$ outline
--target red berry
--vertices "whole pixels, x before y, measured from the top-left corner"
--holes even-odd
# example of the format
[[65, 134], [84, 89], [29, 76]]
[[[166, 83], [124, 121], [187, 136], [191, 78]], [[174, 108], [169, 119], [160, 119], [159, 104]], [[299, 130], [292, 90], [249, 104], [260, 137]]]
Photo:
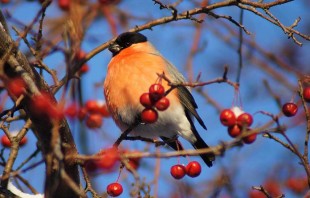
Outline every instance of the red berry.
[[310, 85], [309, 87], [305, 87], [303, 90], [303, 97], [306, 102], [310, 103]]
[[92, 129], [96, 128], [100, 128], [101, 127], [103, 122], [102, 120], [102, 116], [100, 114], [94, 113], [96, 114], [90, 114], [86, 119], [86, 126]]
[[160, 84], [154, 84], [150, 86], [149, 91], [150, 96], [151, 100], [156, 101], [163, 97], [165, 93], [165, 91], [164, 87]]
[[253, 122], [253, 118], [251, 114], [247, 113], [242, 113], [242, 114], [238, 116], [237, 121], [238, 125], [242, 126], [246, 125], [247, 126], [251, 126]]
[[66, 108], [64, 112], [67, 117], [68, 115], [68, 117], [73, 119], [74, 118], [78, 115], [78, 107], [76, 103], [73, 103], [69, 104]]
[[105, 117], [110, 117], [111, 115], [109, 111], [106, 103], [103, 103], [100, 107], [99, 109], [102, 116]]
[[289, 189], [298, 194], [300, 194], [304, 192], [307, 188], [307, 179], [305, 178], [290, 177], [290, 179], [289, 177], [285, 183], [288, 189]]
[[96, 160], [87, 160], [86, 162], [85, 160], [84, 166], [87, 172], [92, 173], [93, 173], [98, 170], [99, 166], [98, 168], [98, 162], [97, 164]]
[[108, 185], [107, 188], [107, 193], [109, 196], [116, 197], [122, 194], [123, 190], [122, 185], [118, 183], [112, 183]]
[[108, 148], [110, 149], [106, 149], [99, 152], [99, 156], [101, 156], [101, 158], [100, 159], [96, 161], [98, 168], [105, 170], [110, 170], [114, 168], [116, 164], [119, 160], [119, 154], [117, 149], [115, 148]]
[[80, 49], [76, 52], [75, 57], [77, 60], [81, 60], [85, 58], [86, 56], [86, 52], [81, 49]]
[[242, 139], [245, 144], [249, 144], [253, 143], [256, 139], [257, 135], [258, 134], [254, 133], [253, 134], [243, 137]]
[[26, 136], [25, 136], [20, 140], [19, 145], [22, 146], [26, 144], [28, 140]]
[[87, 102], [86, 100], [85, 107], [89, 113], [99, 113], [100, 111], [100, 105], [99, 105], [97, 100], [88, 100]]
[[269, 193], [271, 197], [280, 197], [282, 194], [281, 189], [280, 182], [275, 180], [276, 179], [268, 179], [263, 185], [263, 186], [268, 193]]
[[[127, 160], [129, 167], [125, 167], [128, 169], [126, 170], [130, 170], [128, 168], [130, 167], [132, 169], [137, 170], [140, 165], [140, 159], [142, 158], [138, 157], [131, 157], [133, 158], [128, 158], [128, 162]], [[133, 154], [136, 153], [140, 153], [137, 151], [124, 151], [124, 153], [129, 153]]]
[[87, 114], [87, 109], [83, 107], [79, 109], [78, 112], [77, 117], [78, 115], [79, 120], [82, 120], [80, 121], [84, 120]]
[[242, 131], [241, 127], [239, 125], [235, 124], [235, 125], [228, 127], [228, 134], [232, 137], [234, 138], [240, 135]]
[[109, 5], [113, 4], [117, 4], [122, 0], [99, 0], [97, 1], [103, 5]]
[[196, 177], [200, 175], [201, 171], [201, 167], [200, 163], [196, 161], [193, 161], [189, 163], [186, 167], [186, 174], [191, 177]]
[[1, 143], [3, 146], [8, 148], [11, 147], [12, 144], [11, 143], [9, 139], [6, 135], [3, 135], [1, 138]]
[[141, 105], [142, 105], [147, 108], [152, 108], [154, 104], [150, 97], [150, 94], [148, 93], [143, 93], [140, 97], [140, 101]]
[[[140, 158], [131, 158], [128, 160], [128, 164], [131, 169], [137, 170], [139, 168], [140, 164]], [[127, 170], [129, 170], [128, 168]]]
[[31, 102], [31, 110], [35, 111], [33, 113], [37, 115], [38, 116], [46, 116], [53, 119], [62, 119], [64, 116], [63, 110], [54, 102], [52, 97], [50, 93], [45, 92], [41, 92], [41, 95], [36, 95], [32, 97]]
[[147, 108], [143, 110], [141, 114], [141, 119], [143, 123], [151, 124], [152, 123], [156, 122], [158, 118], [158, 114], [157, 111], [151, 108]]
[[296, 115], [297, 111], [298, 111], [298, 107], [295, 103], [289, 102], [290, 103], [285, 103], [282, 107], [282, 111], [284, 115], [288, 117], [292, 117], [292, 116]]
[[[82, 60], [86, 57], [86, 53], [82, 50], [78, 50], [80, 51], [77, 51], [75, 56], [77, 60]], [[86, 64], [83, 64], [79, 70], [80, 73], [85, 73], [89, 71], [89, 67], [88, 64], [84, 63]]]
[[184, 177], [186, 174], [186, 167], [183, 165], [177, 164], [179, 165], [176, 165], [172, 166], [170, 170], [170, 174], [176, 179], [180, 179]]
[[88, 64], [83, 64], [79, 70], [79, 71], [81, 74], [86, 73], [89, 71], [89, 67]]
[[8, 82], [7, 87], [8, 91], [13, 95], [18, 98], [21, 95], [25, 93], [26, 84], [22, 78], [17, 77], [17, 78], [12, 79]]
[[221, 113], [220, 115], [220, 119], [221, 123], [225, 126], [232, 126], [236, 124], [236, 117], [232, 110], [228, 109], [224, 109]]
[[100, 114], [104, 117], [106, 117], [110, 116], [110, 114], [107, 107], [106, 103], [104, 101], [96, 100], [89, 100], [85, 103], [85, 107], [89, 113], [96, 113]]
[[1, 0], [0, 2], [4, 4], [9, 3], [11, 1], [9, 0]]
[[156, 102], [155, 107], [158, 109], [156, 110], [162, 111], [166, 110], [169, 106], [170, 104], [169, 99], [167, 97], [163, 97]]
[[70, 0], [58, 0], [58, 4], [59, 8], [65, 11], [68, 11], [70, 8]]
[[256, 190], [251, 190], [250, 192], [249, 190], [248, 197], [251, 198], [266, 198], [265, 194], [263, 192]]

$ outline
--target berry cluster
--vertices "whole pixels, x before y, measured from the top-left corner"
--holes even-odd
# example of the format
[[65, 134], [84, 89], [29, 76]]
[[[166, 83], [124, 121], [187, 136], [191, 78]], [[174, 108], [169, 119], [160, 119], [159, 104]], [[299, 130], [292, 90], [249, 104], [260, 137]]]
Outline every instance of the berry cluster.
[[[84, 50], [79, 50], [75, 55], [75, 57], [77, 61], [83, 61], [81, 60], [85, 59], [86, 55], [86, 52], [82, 51]], [[82, 65], [78, 72], [80, 73], [78, 74], [83, 74], [88, 72], [89, 70], [89, 68], [88, 63], [87, 65], [86, 63]]]
[[[95, 174], [99, 171], [108, 172], [115, 171], [116, 165], [119, 165], [118, 161], [119, 162], [121, 158], [120, 154], [130, 153], [133, 154], [138, 153], [138, 151], [127, 151], [129, 150], [120, 151], [119, 152], [117, 148], [112, 147], [107, 149], [102, 150], [98, 153], [96, 158], [87, 160], [84, 165], [85, 168], [87, 172], [91, 174]], [[116, 181], [112, 183], [107, 186], [107, 194], [112, 197], [116, 197], [122, 194], [123, 190], [122, 185]], [[140, 164], [140, 159], [142, 158], [137, 157], [133, 157], [127, 159], [126, 169], [129, 171], [136, 170], [139, 168]]]
[[[220, 120], [222, 124], [223, 125], [227, 127], [228, 127], [228, 134], [232, 137], [234, 138], [240, 135], [241, 135], [242, 132], [247, 130], [252, 124], [253, 123], [253, 119], [252, 115], [243, 111], [237, 106], [234, 107], [230, 109], [225, 109], [221, 112], [220, 116]], [[253, 143], [256, 139], [257, 134], [252, 134], [244, 137], [242, 139], [244, 143], [249, 144]]]
[[201, 167], [200, 163], [196, 161], [192, 161], [186, 166], [179, 164], [172, 166], [170, 170], [170, 175], [171, 173], [172, 177], [178, 180], [183, 178], [186, 175], [193, 178], [199, 176], [201, 172]]
[[[1, 139], [1, 143], [3, 147], [9, 148], [13, 145], [12, 144], [8, 137], [6, 136], [8, 135], [2, 135]], [[24, 136], [19, 143], [19, 146], [22, 146], [26, 144], [28, 140], [26, 136]]]
[[165, 91], [164, 87], [160, 84], [152, 84], [149, 89], [149, 93], [143, 93], [140, 97], [140, 102], [145, 108], [141, 113], [141, 118], [142, 122], [150, 124], [156, 122], [158, 118], [158, 114], [155, 108], [159, 111], [164, 111], [168, 108], [170, 104], [169, 100], [165, 95]]
[[294, 177], [289, 177], [285, 182], [285, 186], [292, 191], [297, 194], [301, 194], [305, 192], [308, 188], [307, 178], [306, 177], [296, 176], [292, 176]]
[[79, 107], [76, 103], [72, 103], [66, 107], [65, 111], [65, 115], [70, 118], [73, 119], [77, 117], [80, 121], [85, 120], [86, 125], [87, 127], [92, 129], [99, 128], [102, 126], [103, 122], [102, 118], [104, 117], [108, 117], [111, 115], [110, 114], [105, 103], [106, 102], [95, 100], [88, 100], [83, 107]]

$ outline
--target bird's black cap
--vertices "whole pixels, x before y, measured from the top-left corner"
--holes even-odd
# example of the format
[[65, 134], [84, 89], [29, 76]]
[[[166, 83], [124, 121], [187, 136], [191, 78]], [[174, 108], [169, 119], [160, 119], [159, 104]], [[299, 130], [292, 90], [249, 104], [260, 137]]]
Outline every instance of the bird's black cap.
[[120, 52], [121, 50], [126, 48], [132, 45], [133, 44], [137, 43], [146, 42], [147, 40], [147, 38], [143, 35], [141, 33], [133, 32], [127, 32], [120, 34], [114, 42], [109, 46], [109, 50], [112, 52], [113, 56], [114, 56]]

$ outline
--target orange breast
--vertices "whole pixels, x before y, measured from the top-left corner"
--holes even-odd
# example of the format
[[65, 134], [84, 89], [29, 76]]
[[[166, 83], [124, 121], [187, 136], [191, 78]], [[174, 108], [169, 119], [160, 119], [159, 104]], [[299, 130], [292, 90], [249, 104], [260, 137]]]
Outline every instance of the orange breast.
[[[142, 108], [139, 102], [139, 98], [143, 93], [148, 92], [150, 85], [154, 84], [158, 78], [157, 72], [158, 73], [166, 72], [164, 73], [169, 77], [166, 66], [166, 61], [162, 57], [157, 55], [151, 54], [141, 50], [140, 46], [135, 49], [129, 48], [125, 49], [119, 54], [112, 59], [108, 66], [108, 70], [104, 84], [104, 90], [107, 103], [110, 111], [115, 117], [122, 108], [126, 108], [130, 107], [135, 108], [137, 107]], [[176, 90], [175, 90], [169, 94], [168, 97], [170, 101], [177, 100]], [[162, 83], [166, 90], [170, 88], [167, 84], [167, 82], [163, 80]], [[153, 49], [146, 48], [149, 52]]]

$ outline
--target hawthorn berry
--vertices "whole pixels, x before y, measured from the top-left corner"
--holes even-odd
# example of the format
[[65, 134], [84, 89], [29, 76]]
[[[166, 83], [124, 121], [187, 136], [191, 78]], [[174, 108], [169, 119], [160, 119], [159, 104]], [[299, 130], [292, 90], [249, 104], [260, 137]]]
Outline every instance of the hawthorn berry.
[[191, 177], [196, 177], [200, 175], [201, 171], [201, 167], [200, 163], [196, 161], [193, 161], [189, 163], [186, 167], [186, 174]]
[[116, 183], [112, 183], [107, 186], [107, 193], [109, 196], [116, 197], [122, 194], [123, 190], [123, 188], [121, 184], [114, 182]]
[[35, 111], [33, 113], [37, 115], [38, 116], [46, 116], [50, 118], [59, 120], [63, 118], [64, 116], [63, 110], [54, 102], [52, 97], [50, 93], [45, 92], [41, 92], [41, 95], [36, 95], [32, 97], [31, 102], [31, 110]]
[[103, 5], [109, 5], [113, 4], [117, 4], [122, 0], [99, 0], [97, 1]]
[[91, 113], [93, 114], [89, 114], [86, 119], [86, 125], [87, 127], [92, 129], [99, 128], [101, 127], [103, 122], [102, 120], [102, 116], [100, 114], [96, 113]]
[[92, 113], [101, 114], [103, 118], [104, 117], [109, 117], [110, 115], [108, 108], [105, 102], [104, 101], [96, 100], [90, 100], [86, 101], [85, 105], [85, 109], [86, 109], [88, 113]]
[[85, 160], [84, 166], [87, 172], [89, 173], [93, 173], [97, 171], [99, 167], [98, 168], [98, 163], [96, 163], [96, 160], [87, 160], [86, 162]]
[[[141, 158], [139, 157], [130, 157], [132, 158], [128, 158], [127, 163], [128, 161], [128, 166], [130, 166], [125, 168], [130, 171], [129, 167], [130, 168], [136, 170], [137, 170], [140, 165], [140, 162]], [[137, 151], [124, 151], [124, 153], [140, 153]]]
[[8, 148], [11, 147], [12, 144], [11, 143], [9, 139], [6, 135], [3, 135], [1, 138], [1, 143], [3, 146]]
[[291, 177], [287, 179], [285, 183], [286, 187], [294, 192], [298, 194], [302, 194], [307, 188], [307, 182], [306, 178]]
[[22, 78], [18, 77], [17, 77], [13, 79], [12, 79], [8, 82], [7, 87], [8, 91], [13, 95], [18, 98], [21, 95], [25, 93], [26, 84]]
[[151, 124], [152, 123], [156, 122], [158, 118], [158, 114], [157, 111], [152, 108], [148, 108], [144, 109], [141, 113], [141, 119], [143, 123]]
[[69, 104], [66, 108], [64, 112], [65, 115], [72, 119], [76, 117], [78, 114], [78, 107], [76, 103], [73, 103]]
[[140, 104], [144, 106], [146, 108], [152, 108], [154, 104], [155, 103], [151, 100], [150, 95], [149, 93], [143, 93], [140, 97]]
[[310, 86], [306, 87], [303, 89], [303, 97], [306, 102], [310, 103]]
[[253, 143], [256, 139], [257, 135], [258, 134], [254, 133], [250, 135], [248, 135], [246, 136], [242, 138], [242, 139], [245, 144], [249, 144]]
[[104, 117], [110, 117], [111, 115], [109, 111], [106, 103], [104, 103], [100, 106], [99, 110], [103, 118]]
[[0, 2], [4, 4], [9, 3], [10, 3], [10, 0], [1, 0]]
[[222, 125], [230, 127], [228, 126], [232, 126], [236, 124], [236, 117], [233, 111], [229, 109], [225, 109], [221, 112], [220, 116], [220, 120], [222, 124]]
[[281, 187], [279, 181], [277, 181], [274, 179], [267, 179], [262, 186], [264, 187], [266, 191], [270, 194], [271, 197], [278, 197], [282, 195], [282, 192]]
[[[8, 148], [11, 147], [12, 144], [9, 139], [6, 135], [3, 135], [1, 138], [1, 143], [3, 146]], [[22, 146], [26, 144], [28, 140], [26, 136], [25, 136], [20, 140], [19, 145]]]
[[184, 177], [186, 174], [186, 167], [183, 165], [178, 164], [173, 166], [172, 166], [170, 170], [170, 174], [176, 179], [180, 179]]
[[169, 99], [167, 97], [163, 97], [157, 101], [155, 105], [156, 109], [160, 111], [164, 111], [165, 110], [169, 107], [170, 103]]
[[88, 64], [83, 64], [79, 70], [79, 71], [81, 74], [86, 73], [89, 71], [89, 67]]
[[149, 89], [149, 92], [151, 100], [156, 101], [163, 97], [165, 93], [165, 91], [164, 87], [160, 84], [152, 84]]
[[253, 122], [253, 118], [251, 114], [247, 113], [243, 113], [237, 117], [237, 121], [238, 125], [242, 126], [246, 125], [247, 126], [251, 126]]
[[[132, 169], [137, 170], [139, 168], [140, 164], [140, 158], [129, 158], [128, 161], [129, 167]], [[127, 170], [130, 170], [127, 168], [126, 166]]]
[[285, 103], [282, 107], [282, 111], [285, 116], [290, 117], [295, 116], [298, 111], [298, 107], [295, 103], [291, 102], [287, 102], [289, 103]]
[[89, 113], [99, 113], [100, 111], [100, 106], [97, 100], [90, 100], [86, 101], [85, 105], [84, 105], [86, 109]]
[[87, 109], [85, 107], [81, 107], [78, 111], [77, 116], [80, 121], [81, 121], [85, 119], [87, 115]]
[[106, 149], [99, 152], [98, 154], [100, 157], [100, 159], [95, 161], [98, 167], [99, 168], [103, 170], [109, 170], [113, 169], [119, 160], [119, 154], [116, 148], [108, 148], [110, 149]]
[[[75, 55], [76, 59], [78, 60], [82, 60], [86, 57], [86, 53], [82, 50], [78, 50]], [[79, 71], [81, 74], [85, 73], [89, 71], [89, 67], [88, 64], [84, 63], [86, 64], [83, 64], [79, 70]]]
[[228, 134], [232, 137], [234, 138], [240, 135], [242, 131], [241, 127], [239, 125], [235, 124], [236, 125], [229, 126], [228, 129]]
[[21, 146], [25, 145], [28, 141], [28, 138], [25, 136], [20, 140], [19, 145]]
[[64, 11], [68, 11], [70, 8], [70, 0], [58, 0], [58, 4], [59, 8], [63, 10]]
[[265, 194], [262, 192], [257, 190], [253, 190], [253, 189], [249, 191], [248, 194], [248, 198], [266, 198]]

